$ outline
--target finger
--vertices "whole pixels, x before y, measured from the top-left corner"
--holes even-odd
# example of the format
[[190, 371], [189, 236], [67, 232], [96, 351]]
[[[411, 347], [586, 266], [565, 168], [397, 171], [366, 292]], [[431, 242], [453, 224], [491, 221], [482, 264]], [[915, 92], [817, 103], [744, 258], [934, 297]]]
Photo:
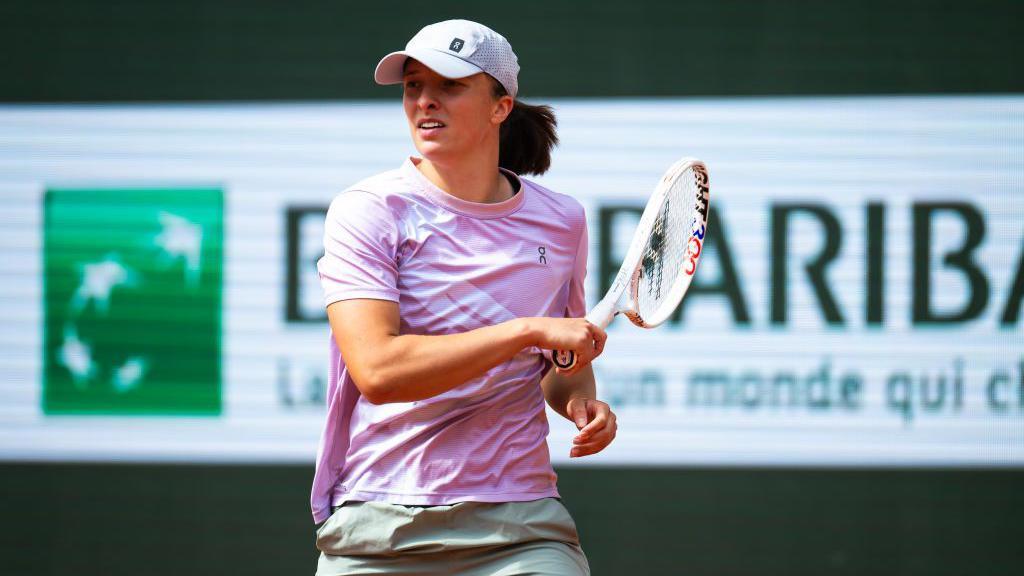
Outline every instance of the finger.
[[600, 348], [603, 348], [604, 343], [607, 339], [607, 335], [606, 331], [599, 326], [591, 324], [591, 328], [594, 338], [595, 343], [598, 343]]
[[609, 427], [597, 434], [591, 439], [587, 441], [579, 441], [575, 440], [570, 453], [570, 457], [575, 453], [591, 453], [599, 451], [611, 443], [617, 435], [617, 428], [613, 427]]
[[580, 446], [596, 442], [609, 442], [615, 436], [615, 427], [607, 426], [592, 434], [585, 437], [578, 435], [572, 439], [574, 446]]
[[570, 452], [570, 455], [582, 455], [595, 453], [603, 449], [609, 445], [611, 441], [611, 438], [603, 438], [602, 440], [590, 442], [573, 446]]
[[585, 399], [575, 400], [569, 402], [569, 410], [571, 418], [576, 425], [578, 429], [583, 429], [587, 424], [588, 418], [586, 401]]
[[585, 346], [585, 350], [582, 350], [581, 357], [584, 361], [582, 364], [583, 367], [591, 363], [599, 354], [597, 342], [592, 340], [588, 340], [588, 346]]
[[607, 410], [600, 410], [586, 426], [580, 430], [579, 436], [585, 440], [587, 439], [601, 429], [604, 428], [608, 420], [607, 415]]
[[595, 358], [600, 355], [604, 348], [604, 345], [607, 338], [607, 334], [603, 329], [596, 325], [588, 323], [588, 329], [590, 333], [590, 339], [592, 343], [591, 359]]
[[591, 364], [596, 355], [593, 345], [592, 343], [589, 347], [585, 347], [578, 352], [577, 356], [578, 360], [571, 373], [574, 374], [582, 370]]
[[609, 445], [612, 439], [604, 439], [601, 441], [596, 441], [574, 446], [570, 452], [570, 457], [579, 457], [594, 454], [601, 451]]
[[595, 412], [591, 424], [593, 428], [590, 426], [586, 429], [581, 430], [577, 437], [582, 443], [592, 439], [601, 432], [610, 430], [613, 435], [617, 427], [617, 418], [610, 408], [607, 404], [599, 401], [592, 401], [591, 406], [596, 406]]

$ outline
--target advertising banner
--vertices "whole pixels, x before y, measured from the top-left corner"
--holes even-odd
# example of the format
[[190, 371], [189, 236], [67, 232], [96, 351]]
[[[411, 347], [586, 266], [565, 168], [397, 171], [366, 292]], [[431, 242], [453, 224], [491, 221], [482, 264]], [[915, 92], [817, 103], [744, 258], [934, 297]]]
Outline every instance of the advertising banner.
[[[857, 466], [1024, 466], [1024, 339], [1020, 328], [1024, 286], [1024, 97], [898, 97], [554, 100], [561, 138], [549, 173], [531, 180], [577, 198], [586, 207], [590, 236], [587, 295], [592, 306], [613, 280], [644, 204], [664, 170], [681, 156], [699, 157], [709, 166], [711, 207], [702, 260], [689, 292], [674, 316], [657, 330], [641, 330], [620, 317], [610, 325], [606, 352], [595, 364], [599, 393], [619, 415], [619, 437], [601, 455], [568, 460], [574, 427], [549, 409], [551, 455], [557, 464]], [[30, 106], [0, 106], [0, 426], [0, 460], [312, 462], [325, 414], [328, 330], [315, 264], [322, 253], [323, 216], [334, 195], [362, 178], [397, 167], [414, 151], [400, 102], [385, 103]]]

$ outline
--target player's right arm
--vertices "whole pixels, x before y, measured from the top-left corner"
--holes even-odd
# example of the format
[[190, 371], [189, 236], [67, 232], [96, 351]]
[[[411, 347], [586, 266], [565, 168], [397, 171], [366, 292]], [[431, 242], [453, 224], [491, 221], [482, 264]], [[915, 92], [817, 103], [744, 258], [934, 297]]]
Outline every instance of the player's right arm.
[[581, 318], [521, 318], [456, 334], [430, 336], [399, 334], [399, 308], [396, 302], [374, 299], [351, 299], [334, 302], [326, 308], [332, 332], [350, 374], [361, 394], [374, 404], [415, 401], [432, 397], [465, 383], [513, 357], [524, 348], [535, 346], [545, 349], [564, 349], [578, 351], [581, 360], [570, 375], [588, 365], [602, 350], [606, 336], [603, 330]]
[[461, 333], [431, 336], [400, 334], [398, 275], [399, 248], [406, 222], [397, 219], [385, 197], [368, 191], [352, 189], [339, 194], [331, 203], [325, 220], [324, 255], [317, 264], [332, 332], [350, 374], [361, 393], [374, 403], [414, 401], [435, 396], [478, 376], [511, 358], [525, 348], [535, 346], [546, 349], [562, 348], [579, 351], [586, 362], [594, 357], [595, 339], [600, 338], [603, 346], [603, 330], [596, 331], [584, 319], [548, 318], [518, 319]]

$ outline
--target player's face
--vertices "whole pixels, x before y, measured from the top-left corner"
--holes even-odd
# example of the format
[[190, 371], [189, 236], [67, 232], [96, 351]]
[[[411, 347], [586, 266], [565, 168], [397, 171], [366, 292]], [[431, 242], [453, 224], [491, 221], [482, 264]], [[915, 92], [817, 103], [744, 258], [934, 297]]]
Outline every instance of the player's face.
[[[403, 82], [404, 91], [403, 102], [414, 144], [419, 152], [428, 159], [454, 158], [471, 151], [479, 150], [487, 138], [495, 138], [496, 131], [511, 109], [511, 97], [494, 98], [490, 77], [481, 72], [468, 77], [456, 79], [445, 78], [419, 62], [410, 58], [405, 67]], [[431, 127], [430, 121], [440, 122], [441, 126]]]

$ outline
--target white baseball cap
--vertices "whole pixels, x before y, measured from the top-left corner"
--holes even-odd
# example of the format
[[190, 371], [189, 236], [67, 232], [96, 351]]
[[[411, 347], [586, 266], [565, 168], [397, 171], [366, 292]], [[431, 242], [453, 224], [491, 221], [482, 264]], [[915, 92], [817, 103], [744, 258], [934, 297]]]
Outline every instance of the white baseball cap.
[[462, 78], [481, 72], [489, 74], [502, 84], [510, 96], [515, 98], [518, 90], [517, 76], [520, 68], [516, 56], [507, 40], [500, 34], [479, 23], [460, 19], [440, 22], [423, 27], [407, 44], [405, 50], [393, 52], [381, 59], [376, 68], [374, 76], [376, 82], [381, 85], [402, 83], [403, 66], [407, 58], [414, 58], [442, 76], [449, 78]]

